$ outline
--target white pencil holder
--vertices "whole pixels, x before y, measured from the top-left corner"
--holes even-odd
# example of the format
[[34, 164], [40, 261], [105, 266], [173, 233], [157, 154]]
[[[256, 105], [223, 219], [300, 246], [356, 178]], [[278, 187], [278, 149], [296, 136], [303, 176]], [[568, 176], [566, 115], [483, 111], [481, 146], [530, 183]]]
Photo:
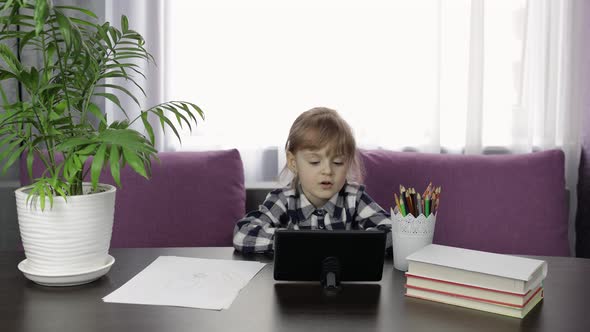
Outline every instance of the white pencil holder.
[[391, 209], [392, 231], [394, 265], [395, 269], [402, 271], [408, 271], [407, 256], [427, 245], [432, 243], [433, 239], [436, 218], [436, 214], [431, 214], [427, 217], [422, 214], [416, 217], [410, 214], [404, 216], [396, 210]]

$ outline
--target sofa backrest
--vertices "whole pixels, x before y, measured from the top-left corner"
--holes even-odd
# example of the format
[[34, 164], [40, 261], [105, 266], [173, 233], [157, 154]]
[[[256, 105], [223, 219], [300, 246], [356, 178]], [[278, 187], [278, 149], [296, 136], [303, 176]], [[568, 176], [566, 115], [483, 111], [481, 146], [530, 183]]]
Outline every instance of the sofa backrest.
[[564, 153], [560, 150], [552, 150], [523, 154], [499, 155], [461, 155], [395, 152], [383, 150], [365, 150], [360, 152], [366, 173], [365, 182], [368, 194], [387, 211], [394, 206], [394, 193], [399, 193], [399, 184], [423, 192], [430, 181], [442, 187], [439, 211], [436, 220], [434, 243], [499, 253], [516, 254], [570, 256], [567, 233], [568, 226], [564, 171]]
[[[233, 225], [245, 214], [245, 194], [243, 165], [238, 150], [230, 150], [198, 152], [166, 152], [157, 154], [160, 160], [152, 162], [152, 176], [150, 180], [143, 178], [128, 167], [121, 170], [121, 188], [117, 188], [114, 222], [111, 247], [169, 247], [200, 246], [232, 246]], [[25, 163], [21, 159], [21, 184], [29, 184]], [[104, 171], [99, 182], [114, 184], [110, 171]], [[34, 163], [34, 175], [40, 175], [43, 169], [41, 163]]]

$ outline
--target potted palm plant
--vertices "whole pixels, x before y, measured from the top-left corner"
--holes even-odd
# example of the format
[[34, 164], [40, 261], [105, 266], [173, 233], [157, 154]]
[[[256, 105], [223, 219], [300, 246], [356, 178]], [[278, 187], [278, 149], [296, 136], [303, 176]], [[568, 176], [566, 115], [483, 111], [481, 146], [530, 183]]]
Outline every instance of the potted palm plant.
[[[197, 124], [197, 117], [203, 118], [203, 113], [197, 105], [182, 101], [166, 102], [141, 111], [137, 117], [129, 118], [115, 91], [126, 95], [140, 105], [135, 95], [120, 82], [124, 81], [134, 85], [145, 94], [137, 79], [137, 75], [144, 76], [136, 61], [154, 61], [145, 47], [143, 36], [129, 28], [128, 19], [123, 15], [119, 29], [108, 23], [99, 23], [94, 12], [78, 7], [53, 5], [52, 0], [0, 0], [0, 81], [11, 80], [19, 83], [24, 96], [15, 102], [10, 102], [1, 86], [0, 139], [0, 160], [4, 171], [21, 158], [26, 162], [29, 177], [33, 176], [33, 163], [41, 162], [45, 168], [43, 174], [33, 180], [31, 185], [16, 190], [18, 220], [26, 258], [19, 266], [28, 278], [40, 283], [66, 285], [91, 281], [106, 272], [114, 260], [108, 253], [112, 228], [116, 187], [98, 182], [102, 170], [109, 170], [116, 184], [120, 187], [120, 169], [127, 165], [144, 177], [149, 178], [151, 161], [157, 158], [155, 146], [154, 129], [148, 119], [150, 114], [158, 120], [162, 127], [171, 129], [180, 140], [177, 126]], [[121, 121], [109, 121], [96, 102], [99, 98], [115, 105], [128, 119]], [[34, 52], [41, 60], [37, 66], [26, 66], [17, 55], [19, 51]], [[136, 130], [138, 124], [146, 133]], [[84, 182], [88, 175], [91, 182]]]

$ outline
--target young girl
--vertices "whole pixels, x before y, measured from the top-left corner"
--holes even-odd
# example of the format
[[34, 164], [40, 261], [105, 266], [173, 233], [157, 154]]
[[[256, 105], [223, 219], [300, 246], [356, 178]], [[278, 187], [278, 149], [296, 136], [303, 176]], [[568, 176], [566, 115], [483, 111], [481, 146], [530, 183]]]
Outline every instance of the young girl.
[[[236, 249], [245, 253], [259, 253], [273, 250], [274, 233], [277, 228], [300, 229], [324, 229], [328, 230], [375, 229], [390, 230], [391, 226], [388, 214], [368, 196], [362, 185], [347, 181], [361, 180], [360, 162], [357, 155], [355, 139], [349, 126], [335, 111], [327, 108], [315, 108], [301, 114], [292, 125], [285, 147], [287, 158], [286, 167], [294, 176], [290, 186], [270, 192], [258, 210], [249, 213], [242, 219], [238, 221], [234, 230], [233, 244]], [[387, 247], [391, 247], [391, 232], [387, 237]]]

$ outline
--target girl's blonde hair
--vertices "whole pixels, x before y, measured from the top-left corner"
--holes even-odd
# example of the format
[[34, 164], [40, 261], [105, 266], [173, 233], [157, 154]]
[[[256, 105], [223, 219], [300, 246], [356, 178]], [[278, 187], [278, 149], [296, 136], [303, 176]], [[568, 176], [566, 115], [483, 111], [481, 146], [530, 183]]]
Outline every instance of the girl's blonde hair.
[[[335, 110], [323, 107], [315, 107], [299, 115], [292, 125], [285, 146], [285, 153], [290, 152], [294, 154], [302, 149], [317, 150], [327, 146], [329, 147], [329, 154], [336, 156], [343, 156], [349, 167], [347, 176], [347, 180], [355, 182], [362, 183], [363, 177], [363, 171], [356, 146], [356, 142], [351, 128], [348, 124]], [[290, 184], [297, 184], [298, 180], [296, 176]], [[286, 164], [282, 172], [283, 175], [288, 169]]]

